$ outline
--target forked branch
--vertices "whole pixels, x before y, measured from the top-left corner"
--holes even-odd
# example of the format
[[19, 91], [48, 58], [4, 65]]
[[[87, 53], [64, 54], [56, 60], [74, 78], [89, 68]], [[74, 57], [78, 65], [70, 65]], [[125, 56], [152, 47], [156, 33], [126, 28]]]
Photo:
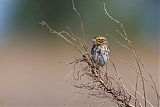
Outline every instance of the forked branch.
[[[75, 59], [71, 64], [73, 64], [73, 75], [71, 75], [73, 79], [71, 83], [74, 87], [85, 90], [87, 90], [88, 94], [89, 95], [105, 99], [111, 99], [111, 100], [116, 102], [119, 107], [143, 107], [142, 102], [138, 99], [138, 95], [143, 99], [144, 103], [144, 107], [148, 107], [146, 106], [149, 105], [153, 107], [152, 103], [147, 100], [146, 91], [146, 84], [148, 84], [154, 91], [157, 95], [157, 103], [158, 107], [159, 107], [159, 95], [156, 86], [150, 73], [143, 69], [145, 69], [145, 68], [136, 51], [133, 42], [129, 40], [126, 32], [122, 23], [116, 19], [111, 16], [108, 12], [104, 3], [103, 7], [105, 14], [113, 21], [120, 25], [120, 30], [116, 28], [116, 32], [127, 42], [127, 44], [123, 44], [113, 36], [110, 35], [116, 42], [118, 44], [130, 51], [131, 54], [133, 59], [133, 62], [135, 62], [135, 64], [133, 67], [131, 64], [127, 63], [133, 70], [137, 75], [135, 86], [135, 90], [134, 88], [135, 93], [133, 94], [127, 89], [121, 77], [117, 68], [116, 64], [110, 59], [109, 64], [110, 62], [112, 66], [111, 67], [115, 70], [113, 71], [109, 69], [110, 72], [114, 72], [117, 74], [115, 75], [111, 75], [107, 74], [104, 70], [99, 67], [96, 66], [89, 51], [87, 50], [89, 49], [86, 43], [85, 38], [83, 22], [82, 18], [79, 12], [76, 8], [74, 2], [74, 0], [72, 0], [72, 5], [73, 9], [76, 13], [80, 19], [80, 23], [82, 32], [82, 38], [84, 39], [79, 38], [73, 33], [69, 27], [67, 27], [67, 31], [57, 31], [53, 29], [44, 21], [40, 23], [43, 27], [47, 28], [50, 32], [51, 33], [55, 34], [59, 37], [63, 39], [69, 44], [75, 48], [75, 50], [79, 52], [81, 56]], [[139, 78], [141, 79], [142, 83], [143, 91], [143, 95], [140, 95], [142, 94], [138, 92], [138, 82]], [[152, 84], [145, 78], [143, 72], [147, 72], [152, 82]]]

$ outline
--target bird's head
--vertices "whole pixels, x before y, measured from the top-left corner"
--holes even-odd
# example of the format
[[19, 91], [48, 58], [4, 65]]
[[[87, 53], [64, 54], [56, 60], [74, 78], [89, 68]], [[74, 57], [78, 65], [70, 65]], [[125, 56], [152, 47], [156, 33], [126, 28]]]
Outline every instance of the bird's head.
[[96, 36], [98, 37], [95, 37], [92, 39], [94, 44], [102, 45], [103, 44], [108, 44], [107, 41], [107, 39], [105, 37], [101, 36]]

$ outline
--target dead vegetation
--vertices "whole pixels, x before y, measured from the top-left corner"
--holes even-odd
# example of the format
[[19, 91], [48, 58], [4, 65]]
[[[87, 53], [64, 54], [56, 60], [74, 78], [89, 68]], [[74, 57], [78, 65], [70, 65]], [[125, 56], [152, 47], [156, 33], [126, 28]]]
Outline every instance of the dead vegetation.
[[[73, 9], [80, 19], [80, 23], [82, 32], [82, 39], [77, 37], [75, 34], [74, 35], [68, 26], [66, 31], [57, 31], [52, 28], [44, 21], [41, 22], [41, 25], [46, 28], [49, 29], [50, 33], [56, 34], [57, 36], [62, 38], [71, 45], [81, 54], [81, 57], [76, 57], [74, 61], [71, 64], [73, 65], [73, 69], [71, 75], [73, 79], [71, 83], [73, 86], [79, 89], [87, 90], [88, 94], [92, 96], [98, 97], [104, 99], [110, 99], [115, 102], [117, 103], [118, 107], [153, 107], [153, 104], [149, 101], [148, 100], [146, 94], [146, 86], [147, 86], [151, 87], [153, 92], [156, 93], [157, 103], [157, 107], [159, 107], [159, 101], [160, 97], [153, 79], [151, 75], [145, 68], [136, 51], [135, 46], [132, 41], [130, 41], [123, 26], [123, 24], [111, 16], [108, 12], [105, 4], [103, 4], [104, 14], [119, 26], [119, 29], [115, 29], [116, 31], [119, 35], [126, 43], [127, 44], [123, 44], [113, 36], [111, 35], [107, 35], [109, 36], [118, 44], [127, 49], [132, 57], [132, 61], [134, 62], [134, 65], [127, 63], [128, 65], [133, 71], [138, 76], [135, 78], [136, 82], [134, 88], [134, 93], [131, 93], [126, 87], [121, 77], [118, 70], [117, 71], [117, 67], [110, 57], [109, 64], [110, 62], [112, 69], [113, 67], [113, 71], [108, 70], [106, 66], [105, 70], [101, 68], [97, 68], [91, 57], [90, 51], [85, 40], [85, 36], [84, 31], [83, 22], [80, 14], [76, 8], [74, 4], [74, 1], [72, 0], [72, 3]], [[143, 93], [138, 92], [138, 87], [139, 85], [138, 80], [141, 80], [143, 89]], [[144, 75], [144, 73], [148, 75], [150, 77], [149, 81]], [[107, 73], [110, 72], [115, 72], [116, 75], [111, 75]]]

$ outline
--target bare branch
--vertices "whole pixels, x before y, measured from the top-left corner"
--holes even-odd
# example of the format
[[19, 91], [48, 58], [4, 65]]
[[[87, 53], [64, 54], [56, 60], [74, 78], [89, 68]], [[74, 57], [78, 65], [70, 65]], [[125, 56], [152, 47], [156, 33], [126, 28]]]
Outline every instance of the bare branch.
[[86, 47], [86, 51], [87, 50], [87, 46], [85, 38], [84, 29], [83, 21], [81, 16], [79, 12], [75, 7], [74, 0], [72, 0], [72, 5], [73, 9], [79, 17], [80, 18], [80, 22], [82, 33], [83, 40]]
[[[119, 73], [119, 71], [116, 65], [111, 59], [109, 60], [111, 64], [111, 69], [108, 69], [108, 64], [106, 67], [106, 71], [105, 71], [96, 65], [92, 59], [92, 55], [89, 53], [85, 38], [84, 28], [82, 18], [79, 12], [76, 8], [74, 2], [74, 0], [72, 0], [72, 5], [73, 9], [76, 13], [80, 19], [80, 23], [81, 27], [83, 40], [82, 40], [75, 35], [67, 25], [67, 31], [57, 31], [53, 29], [44, 21], [40, 23], [43, 27], [47, 28], [50, 32], [65, 40], [68, 44], [72, 45], [75, 49], [77, 51], [81, 54], [81, 57], [76, 57], [72, 63], [69, 64], [73, 65], [73, 70], [72, 70], [65, 76], [68, 77], [72, 76], [72, 82], [66, 81], [68, 82], [72, 85], [78, 89], [85, 90], [87, 91], [88, 95], [100, 98], [105, 100], [98, 106], [105, 104], [107, 98], [113, 101], [120, 107], [142, 107], [142, 102], [140, 102], [137, 96], [139, 95], [143, 100], [145, 104], [145, 107], [147, 107], [147, 103], [148, 104], [153, 107], [153, 103], [152, 105], [147, 99], [146, 93], [146, 89], [145, 88], [147, 83], [157, 94], [158, 105], [159, 107], [159, 98], [160, 98], [155, 84], [151, 75], [148, 71], [145, 70], [149, 76], [152, 82], [152, 83], [144, 77], [144, 72], [143, 72], [145, 68], [139, 57], [137, 53], [134, 45], [132, 41], [129, 40], [125, 30], [123, 24], [111, 16], [108, 12], [104, 3], [103, 7], [105, 14], [113, 21], [120, 25], [120, 30], [116, 28], [116, 32], [124, 39], [127, 44], [127, 45], [118, 40], [113, 36], [110, 35], [116, 42], [119, 45], [125, 48], [129, 51], [132, 56], [132, 61], [134, 62], [134, 66], [129, 63], [121, 60], [118, 61], [120, 61], [127, 64], [134, 72], [137, 75], [136, 80], [134, 92], [136, 92], [133, 94], [127, 89]], [[138, 86], [139, 86], [138, 82], [139, 78], [141, 79], [142, 83], [143, 91], [143, 95], [141, 95], [138, 91]], [[112, 69], [113, 69], [116, 74], [116, 75], [111, 74], [107, 73], [113, 70]], [[78, 97], [79, 96], [75, 96], [69, 100], [68, 103]]]
[[[45, 27], [49, 29], [50, 33], [52, 33], [56, 34], [56, 35], [61, 37], [62, 38], [67, 42], [73, 46], [74, 48], [75, 46], [75, 49], [83, 55], [83, 52], [72, 42], [63, 35], [63, 33], [67, 34], [70, 38], [71, 36], [68, 32], [62, 31], [58, 32], [54, 30], [44, 21], [43, 20], [40, 24], [43, 26], [41, 27]], [[73, 38], [72, 37], [72, 39], [73, 39]]]
[[144, 94], [143, 92], [144, 97], [145, 107], [147, 106], [146, 97], [145, 85], [143, 77], [143, 75], [139, 60], [138, 61], [138, 57], [134, 48], [134, 44], [133, 46], [131, 41], [130, 43], [130, 40], [128, 38], [122, 23], [117, 20], [110, 15], [107, 10], [105, 4], [102, 6], [104, 6], [104, 10], [106, 15], [112, 20], [118, 24], [119, 24], [122, 30], [123, 34], [118, 30], [117, 30], [122, 37], [127, 41], [132, 54], [134, 59], [136, 62], [137, 66], [139, 70], [142, 81], [143, 90]]

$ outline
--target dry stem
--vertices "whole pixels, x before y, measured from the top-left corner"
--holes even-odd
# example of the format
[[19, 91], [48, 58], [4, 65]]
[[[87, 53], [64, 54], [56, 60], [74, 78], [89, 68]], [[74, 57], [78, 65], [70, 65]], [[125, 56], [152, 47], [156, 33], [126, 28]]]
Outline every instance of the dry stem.
[[[53, 29], [44, 21], [41, 22], [41, 25], [46, 28], [49, 29], [50, 33], [56, 34], [59, 37], [63, 39], [68, 43], [74, 47], [76, 51], [77, 51], [81, 54], [81, 58], [75, 58], [75, 60], [70, 64], [73, 64], [73, 73], [72, 78], [73, 76], [73, 81], [70, 83], [75, 87], [81, 89], [88, 90], [88, 94], [92, 96], [95, 96], [101, 98], [105, 98], [111, 99], [116, 102], [119, 107], [141, 107], [143, 106], [137, 96], [138, 94], [144, 101], [144, 107], [147, 107], [147, 103], [148, 104], [153, 107], [152, 103], [147, 100], [147, 98], [145, 88], [146, 84], [150, 86], [157, 95], [157, 106], [159, 107], [159, 98], [160, 98], [155, 84], [151, 75], [148, 71], [144, 70], [145, 68], [138, 55], [135, 49], [134, 43], [130, 41], [124, 28], [123, 24], [111, 16], [108, 12], [104, 3], [103, 5], [105, 14], [113, 21], [120, 25], [120, 30], [116, 29], [116, 30], [120, 36], [121, 37], [127, 42], [127, 45], [123, 44], [114, 37], [110, 35], [116, 42], [130, 51], [133, 58], [133, 62], [135, 62], [135, 64], [133, 67], [131, 64], [127, 63], [133, 70], [137, 75], [135, 86], [135, 93], [133, 94], [128, 90], [123, 82], [123, 81], [115, 64], [110, 57], [110, 62], [116, 74], [117, 75], [109, 75], [108, 72], [107, 68], [105, 73], [101, 68], [97, 68], [95, 64], [92, 60], [90, 52], [88, 52], [88, 47], [86, 43], [85, 38], [83, 23], [81, 15], [75, 7], [74, 1], [72, 0], [72, 5], [73, 9], [79, 17], [80, 18], [80, 22], [82, 33], [83, 41], [74, 34], [72, 32], [68, 26], [67, 29], [69, 31], [59, 31], [59, 32]], [[138, 91], [138, 79], [141, 78], [142, 82], [143, 91], [143, 95], [141, 95]], [[152, 82], [152, 84], [144, 77], [143, 72], [147, 72]], [[111, 70], [108, 71], [112, 72]]]

